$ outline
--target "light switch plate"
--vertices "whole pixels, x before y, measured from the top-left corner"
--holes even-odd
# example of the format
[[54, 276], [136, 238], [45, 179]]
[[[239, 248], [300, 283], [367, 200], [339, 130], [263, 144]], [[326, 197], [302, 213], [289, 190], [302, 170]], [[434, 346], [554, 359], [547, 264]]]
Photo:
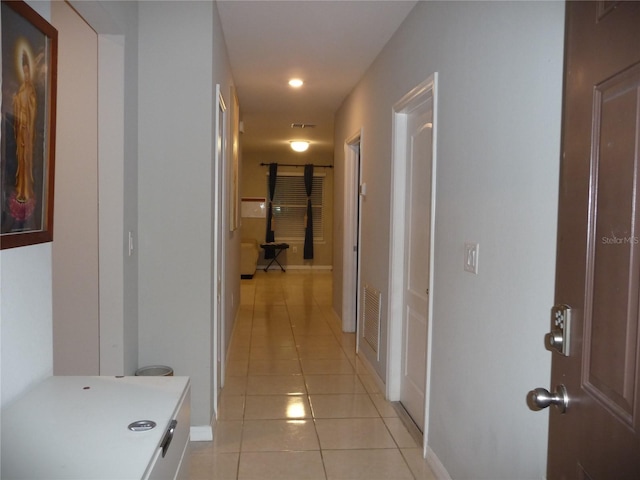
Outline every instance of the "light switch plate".
[[133, 232], [129, 231], [128, 234], [128, 255], [131, 256], [133, 252], [134, 248], [134, 245]]
[[479, 244], [475, 243], [465, 243], [464, 254], [464, 270], [471, 273], [478, 274], [478, 264], [479, 248]]

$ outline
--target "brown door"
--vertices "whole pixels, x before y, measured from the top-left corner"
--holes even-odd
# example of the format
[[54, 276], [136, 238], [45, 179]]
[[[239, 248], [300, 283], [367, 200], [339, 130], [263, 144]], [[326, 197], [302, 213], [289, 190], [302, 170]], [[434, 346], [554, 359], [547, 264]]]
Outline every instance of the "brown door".
[[565, 79], [556, 290], [556, 303], [571, 306], [571, 331], [567, 356], [553, 349], [551, 388], [565, 384], [569, 403], [564, 415], [558, 407], [550, 410], [548, 479], [640, 480], [640, 336], [639, 329], [640, 267], [640, 2], [585, 1], [567, 3]]

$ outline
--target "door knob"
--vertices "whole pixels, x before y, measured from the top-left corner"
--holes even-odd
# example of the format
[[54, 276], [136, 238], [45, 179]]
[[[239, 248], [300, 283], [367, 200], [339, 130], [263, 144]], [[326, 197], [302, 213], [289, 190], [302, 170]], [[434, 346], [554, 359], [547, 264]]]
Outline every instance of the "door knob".
[[543, 388], [537, 388], [530, 392], [529, 393], [532, 404], [539, 409], [543, 409], [548, 407], [551, 405], [555, 405], [560, 411], [560, 413], [565, 413], [569, 404], [569, 400], [566, 388], [563, 384], [556, 387], [556, 391], [554, 394]]

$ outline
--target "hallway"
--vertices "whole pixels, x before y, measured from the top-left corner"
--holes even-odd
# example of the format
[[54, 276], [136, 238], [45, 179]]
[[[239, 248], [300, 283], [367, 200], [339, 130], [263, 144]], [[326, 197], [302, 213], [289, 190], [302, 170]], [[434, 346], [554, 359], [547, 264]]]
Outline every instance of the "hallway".
[[422, 448], [407, 431], [392, 405], [387, 402], [371, 376], [355, 354], [355, 334], [342, 333], [339, 321], [332, 311], [332, 278], [330, 272], [290, 271], [286, 273], [257, 271], [253, 279], [241, 281], [241, 308], [231, 342], [226, 375], [213, 442], [193, 442], [190, 460], [190, 480], [209, 479], [368, 479], [435, 479], [422, 457]]

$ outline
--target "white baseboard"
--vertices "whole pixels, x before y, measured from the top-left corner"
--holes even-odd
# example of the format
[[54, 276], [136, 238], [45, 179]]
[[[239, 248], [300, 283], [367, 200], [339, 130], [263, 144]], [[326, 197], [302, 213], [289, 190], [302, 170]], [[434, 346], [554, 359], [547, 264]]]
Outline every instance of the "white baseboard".
[[190, 426], [190, 441], [213, 441], [213, 431], [211, 425], [205, 425], [201, 426]]
[[358, 357], [364, 366], [365, 366], [374, 382], [380, 391], [381, 392], [386, 395], [386, 386], [373, 366], [365, 355], [358, 355]]
[[451, 477], [445, 468], [431, 448], [428, 445], [427, 448], [426, 461], [433, 472], [435, 476], [438, 480], [452, 480]]

